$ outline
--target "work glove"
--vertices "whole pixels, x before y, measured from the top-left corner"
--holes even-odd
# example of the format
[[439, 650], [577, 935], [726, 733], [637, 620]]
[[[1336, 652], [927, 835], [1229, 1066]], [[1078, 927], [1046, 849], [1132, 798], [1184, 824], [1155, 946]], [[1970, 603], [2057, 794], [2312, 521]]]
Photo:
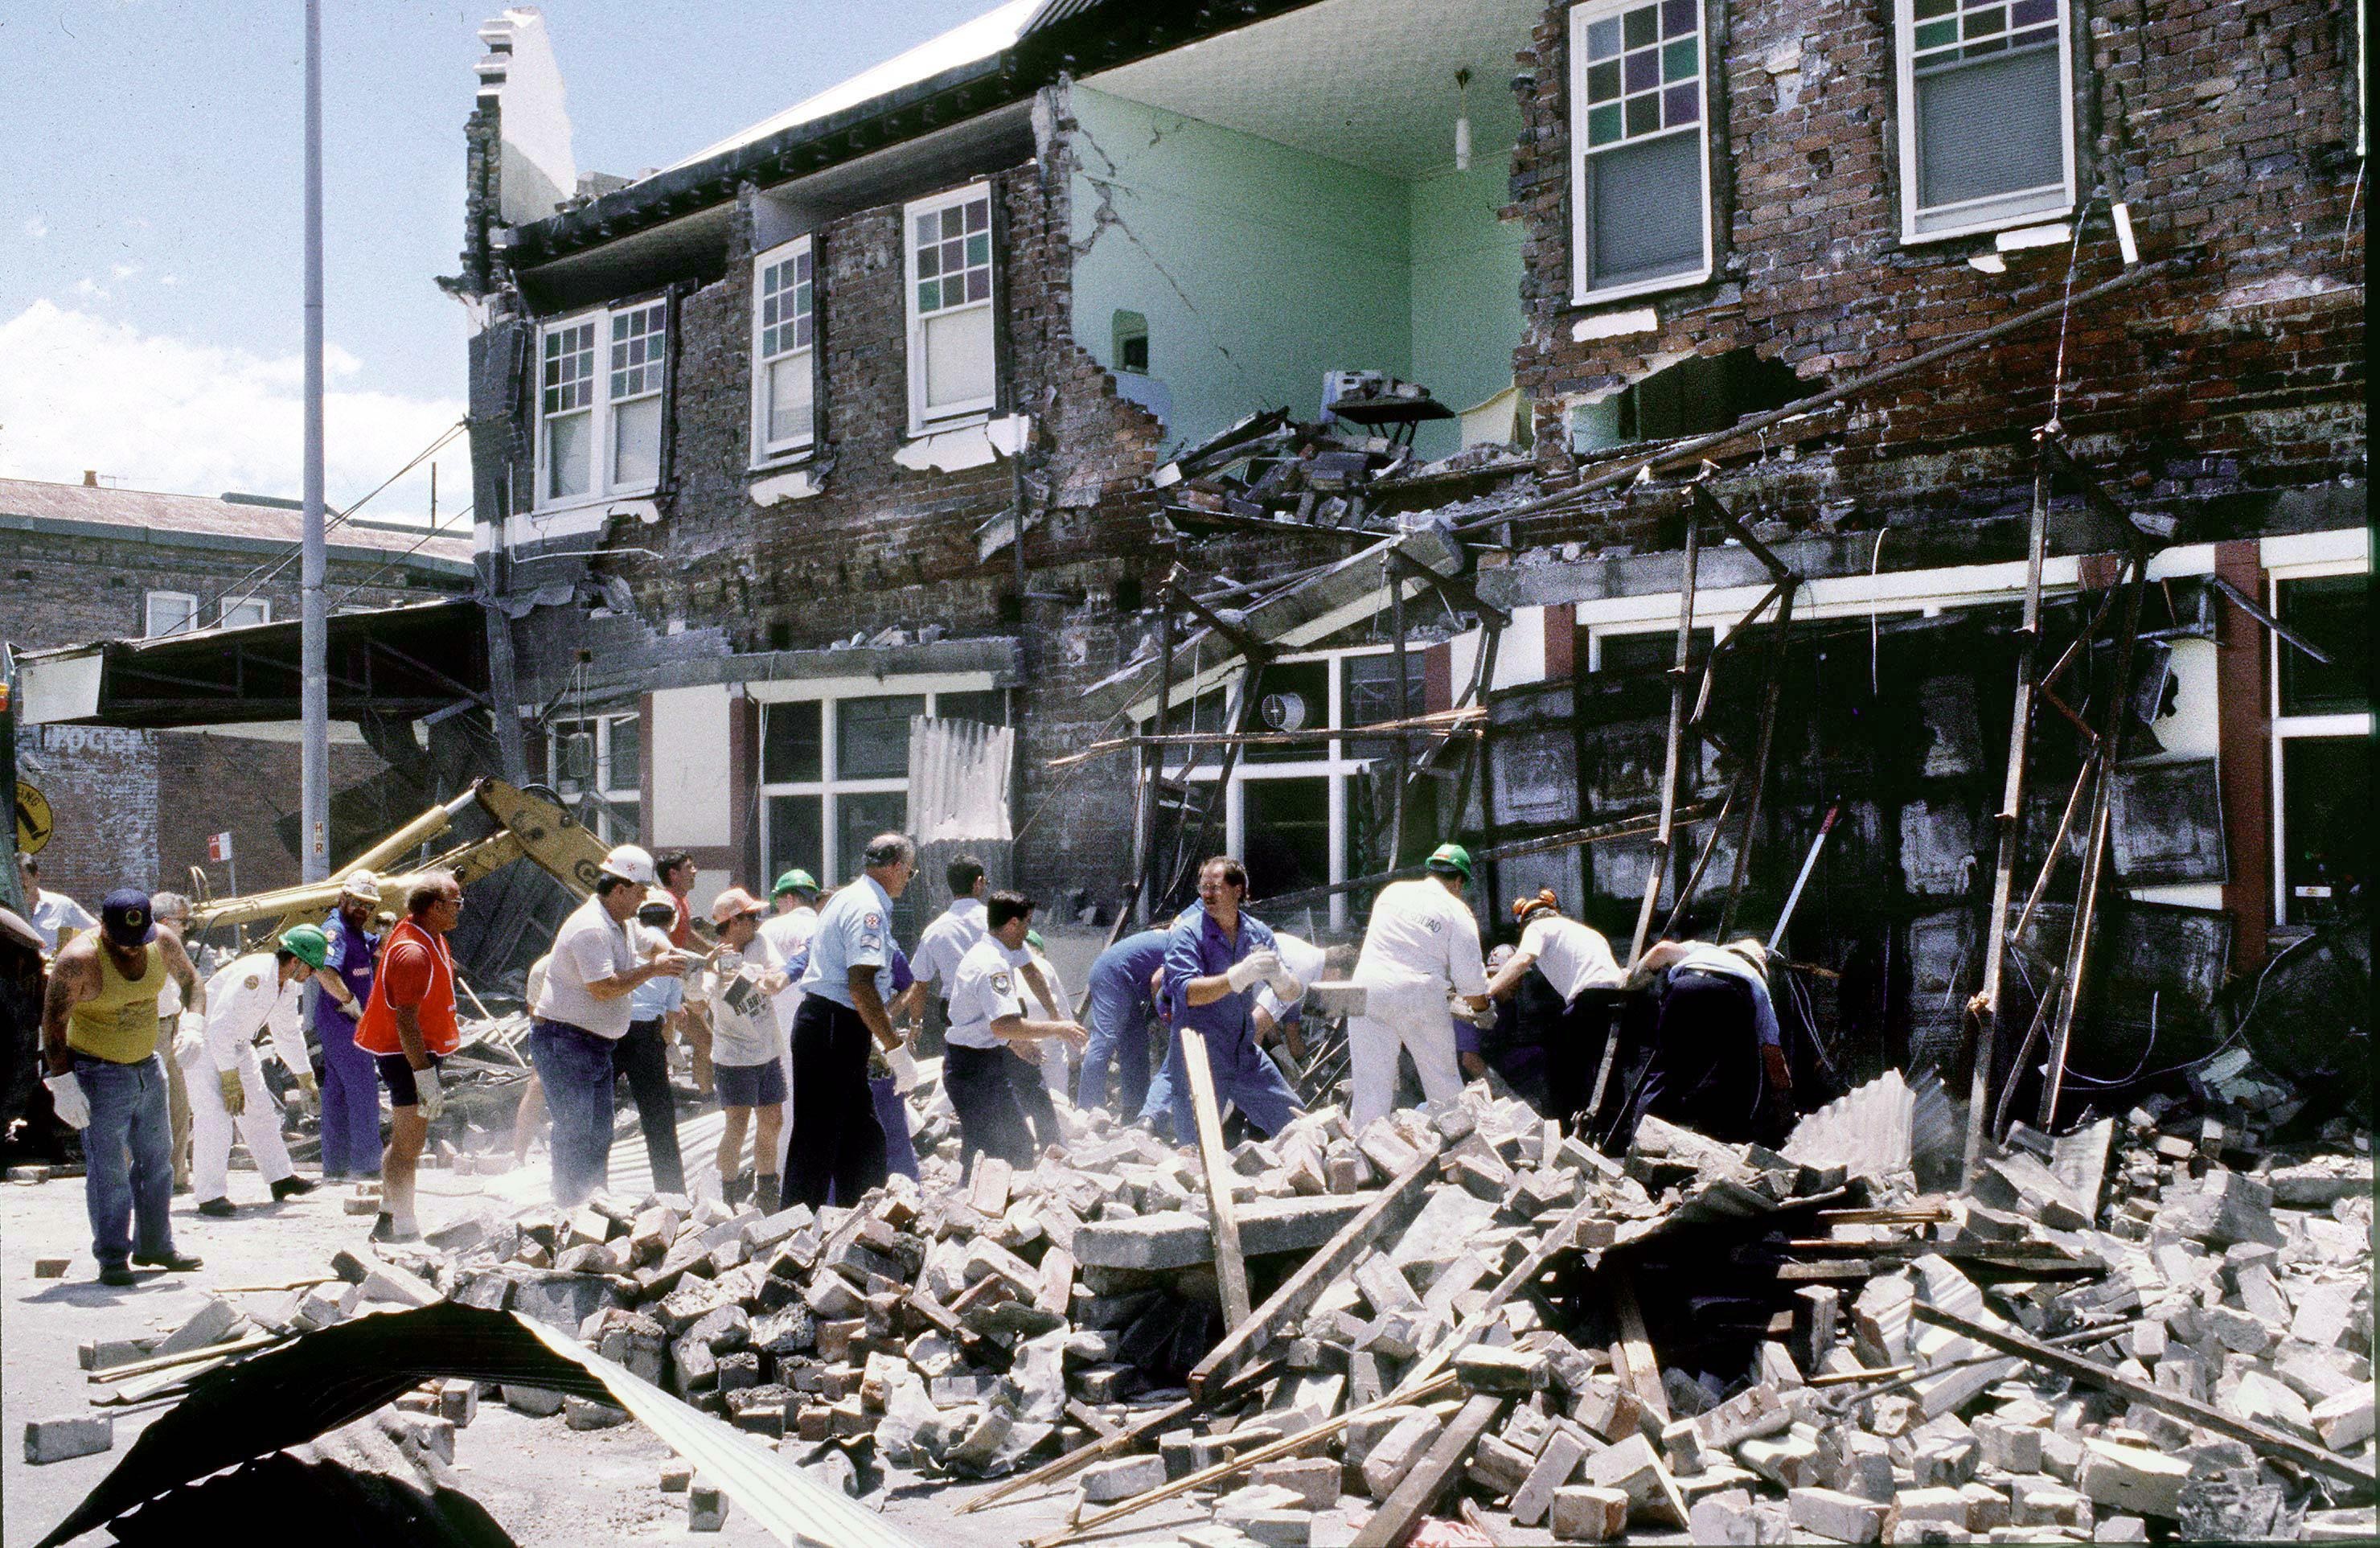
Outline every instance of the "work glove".
[[413, 1071], [418, 1095], [418, 1103], [425, 1122], [434, 1122], [443, 1111], [443, 1095], [437, 1068], [435, 1065]]
[[884, 1058], [892, 1073], [896, 1092], [905, 1096], [917, 1085], [921, 1076], [915, 1058], [905, 1043], [884, 1052]]
[[1225, 976], [1230, 989], [1235, 993], [1245, 992], [1256, 984], [1284, 973], [1277, 953], [1267, 949], [1258, 949], [1228, 969]]
[[1305, 990], [1304, 982], [1293, 974], [1284, 969], [1268, 977], [1267, 982], [1275, 996], [1285, 1008], [1302, 1004]]
[[52, 1097], [55, 1111], [61, 1121], [76, 1130], [85, 1129], [91, 1122], [91, 1111], [88, 1100], [76, 1074], [69, 1072], [46, 1077], [43, 1081]]
[[229, 1116], [237, 1117], [244, 1115], [246, 1103], [244, 1085], [237, 1069], [218, 1071], [218, 1082], [223, 1106]]
[[320, 1114], [320, 1093], [318, 1080], [310, 1070], [299, 1070], [296, 1075], [299, 1095], [298, 1106], [301, 1113], [309, 1112]]

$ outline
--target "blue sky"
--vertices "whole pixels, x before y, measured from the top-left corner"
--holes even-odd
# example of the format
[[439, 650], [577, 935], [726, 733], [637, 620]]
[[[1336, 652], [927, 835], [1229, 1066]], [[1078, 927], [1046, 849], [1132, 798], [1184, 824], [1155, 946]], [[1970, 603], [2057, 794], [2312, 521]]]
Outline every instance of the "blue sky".
[[[14, 165], [0, 186], [0, 475], [74, 481], [86, 468], [134, 488], [298, 494], [301, 315], [302, 5], [293, 0], [8, 0], [0, 18], [0, 135]], [[473, 104], [479, 27], [499, 6], [326, 0], [323, 6], [330, 499], [338, 506], [379, 483], [463, 413], [468, 316], [432, 280], [459, 266], [464, 122]], [[558, 0], [542, 6], [566, 87], [578, 169], [628, 175], [668, 163], [989, 8], [994, 0], [899, 0], [895, 3]], [[373, 514], [419, 516], [429, 505], [426, 470], [375, 501]], [[442, 518], [468, 495], [459, 443], [439, 475]]]

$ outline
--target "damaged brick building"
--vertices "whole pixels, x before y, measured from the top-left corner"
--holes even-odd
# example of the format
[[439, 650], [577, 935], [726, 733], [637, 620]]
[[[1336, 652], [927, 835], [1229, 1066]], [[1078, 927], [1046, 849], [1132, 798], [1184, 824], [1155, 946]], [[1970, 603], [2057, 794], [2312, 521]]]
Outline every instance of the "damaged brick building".
[[[1675, 792], [1689, 816], [1665, 853], [1640, 835], [1493, 861], [1474, 908], [1544, 885], [1621, 940], [1659, 857], [1664, 917], [1720, 824], [1687, 926], [1769, 930], [1828, 811], [1839, 811], [1790, 946], [1856, 1061], [1952, 1066], [1985, 944], [2034, 509], [2045, 516], [2044, 657], [2064, 652], [2145, 543], [2137, 640], [2081, 648], [2034, 725], [2019, 885], [2056, 843], [2078, 853], [2097, 799], [2077, 784], [2109, 700], [2139, 704], [2107, 803], [2116, 885], [2091, 1071], [2203, 1052], [2217, 990], [2361, 888], [2347, 824], [2369, 774], [2358, 635], [2364, 579], [2360, 38], [2348, 11], [2309, 4], [2148, 6], [2068, 0], [1798, 0], [1793, 4], [1352, 0], [1201, 8], [1019, 0], [671, 166], [628, 180], [577, 173], [546, 23], [528, 9], [490, 23], [468, 140], [467, 246], [449, 288], [474, 309], [472, 434], [501, 743], [513, 777], [554, 777], [609, 831], [694, 851], [713, 883], [798, 865], [843, 875], [868, 831], [915, 821], [912, 716], [1013, 729], [1004, 819], [1016, 878], [1103, 925], [1171, 828], [1210, 833], [1319, 934], [1361, 919], [1359, 880], [1448, 835], [1510, 847], [1658, 806], [1689, 527], [1700, 546], [1686, 638], [1694, 675], [1785, 568], [1790, 630], [1763, 616], [1726, 652]], [[1279, 745], [1166, 750], [1146, 813], [1125, 752], [1052, 766], [1105, 737], [1229, 725], [1279, 732]], [[1330, 411], [1348, 372], [1429, 389], [1401, 432]], [[1364, 739], [1315, 734], [1464, 709], [1477, 696], [1488, 726]], [[2071, 917], [2077, 866], [2053, 870], [2034, 929]], [[2028, 315], [2034, 320], [1894, 376], [1912, 359]], [[2277, 641], [2235, 592], [2327, 658]]]

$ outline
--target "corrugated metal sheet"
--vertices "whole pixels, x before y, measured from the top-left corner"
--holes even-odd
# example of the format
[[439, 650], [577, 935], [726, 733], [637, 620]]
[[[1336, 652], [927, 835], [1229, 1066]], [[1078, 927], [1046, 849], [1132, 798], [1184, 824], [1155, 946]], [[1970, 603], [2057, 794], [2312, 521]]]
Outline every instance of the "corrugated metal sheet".
[[959, 720], [917, 717], [911, 720], [908, 830], [921, 846], [946, 841], [1005, 841], [1014, 837], [1008, 802], [1015, 736], [1011, 728]]

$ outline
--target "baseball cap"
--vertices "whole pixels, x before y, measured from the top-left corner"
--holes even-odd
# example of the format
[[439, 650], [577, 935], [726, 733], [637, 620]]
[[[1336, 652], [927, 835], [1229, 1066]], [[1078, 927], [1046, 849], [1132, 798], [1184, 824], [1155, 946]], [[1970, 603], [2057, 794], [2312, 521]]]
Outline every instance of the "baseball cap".
[[796, 868], [786, 871], [778, 877], [771, 890], [771, 899], [792, 892], [807, 893], [815, 896], [820, 889], [814, 877], [805, 870]]
[[625, 844], [616, 847], [607, 853], [600, 868], [605, 874], [646, 887], [655, 885], [657, 879], [654, 862], [649, 851], [637, 845]]
[[710, 916], [714, 925], [723, 924], [735, 918], [766, 913], [766, 905], [741, 887], [730, 887], [719, 895], [711, 904]]
[[153, 939], [155, 932], [149, 894], [138, 888], [123, 887], [109, 892], [103, 900], [101, 913], [102, 926], [108, 937], [119, 946], [145, 945]]
[[348, 873], [342, 881], [340, 894], [342, 898], [354, 898], [378, 904], [381, 898], [380, 883], [374, 874], [367, 870], [358, 869]]
[[1473, 862], [1466, 849], [1459, 844], [1449, 843], [1440, 846], [1431, 853], [1427, 862], [1427, 868], [1434, 872], [1449, 872], [1461, 875], [1466, 882], [1473, 877]]

